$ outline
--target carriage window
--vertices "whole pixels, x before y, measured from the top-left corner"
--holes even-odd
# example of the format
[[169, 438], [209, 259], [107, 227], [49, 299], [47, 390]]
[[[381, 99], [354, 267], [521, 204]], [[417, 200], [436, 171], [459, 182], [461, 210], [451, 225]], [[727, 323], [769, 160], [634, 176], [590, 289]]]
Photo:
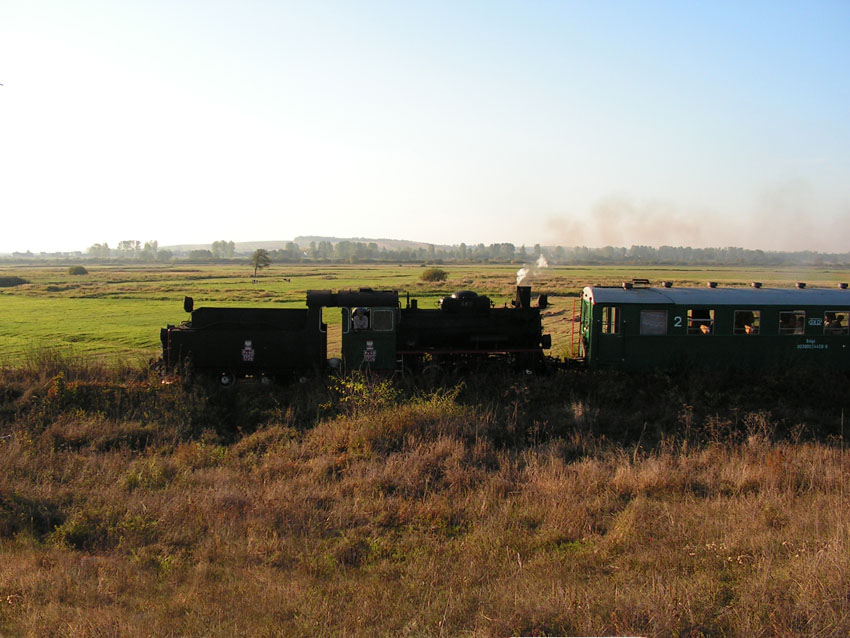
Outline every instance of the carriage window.
[[734, 314], [734, 334], [754, 335], [759, 333], [760, 315], [760, 310], [736, 310]]
[[805, 330], [805, 311], [783, 311], [779, 313], [779, 335], [795, 335], [804, 334]]
[[828, 311], [824, 313], [824, 334], [832, 334], [847, 335], [850, 324], [850, 312], [844, 311]]
[[640, 314], [640, 335], [667, 335], [667, 314], [666, 310], [642, 310]]
[[617, 307], [606, 306], [602, 308], [602, 334], [615, 334], [619, 332], [619, 313]]
[[714, 328], [714, 309], [688, 309], [688, 334], [697, 335], [707, 335], [712, 333]]
[[393, 310], [372, 310], [372, 330], [377, 331], [393, 331]]

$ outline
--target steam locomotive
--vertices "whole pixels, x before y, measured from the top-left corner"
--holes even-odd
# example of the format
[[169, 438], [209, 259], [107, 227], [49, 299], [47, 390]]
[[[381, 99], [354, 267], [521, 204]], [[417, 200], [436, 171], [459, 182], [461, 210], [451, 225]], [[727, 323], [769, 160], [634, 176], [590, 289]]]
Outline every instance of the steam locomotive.
[[[546, 296], [541, 294], [533, 305], [530, 286], [517, 286], [516, 296], [509, 306], [496, 307], [488, 297], [471, 291], [461, 291], [441, 299], [437, 308], [420, 308], [416, 299], [408, 298], [402, 308], [398, 291], [363, 288], [356, 290], [310, 290], [306, 296], [306, 308], [195, 308], [192, 298], [184, 299], [184, 309], [192, 318], [180, 325], [170, 325], [161, 330], [162, 361], [168, 371], [189, 365], [195, 371], [217, 375], [222, 385], [229, 385], [239, 378], [265, 379], [298, 376], [321, 371], [328, 366], [351, 370], [386, 372], [401, 370], [417, 373], [430, 367], [496, 360], [503, 364], [531, 372], [541, 367], [545, 360], [544, 350], [551, 347], [551, 336], [543, 333], [540, 311], [547, 306]], [[342, 335], [341, 361], [327, 360], [327, 328], [322, 313], [324, 308], [340, 308]]]

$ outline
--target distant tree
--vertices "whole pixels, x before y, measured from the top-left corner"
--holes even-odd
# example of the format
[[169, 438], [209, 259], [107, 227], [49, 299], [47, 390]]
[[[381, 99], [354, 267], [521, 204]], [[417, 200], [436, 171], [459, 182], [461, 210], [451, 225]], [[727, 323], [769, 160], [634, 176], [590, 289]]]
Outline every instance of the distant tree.
[[156, 240], [152, 240], [145, 243], [140, 256], [142, 260], [150, 262], [155, 261], [157, 257], [158, 247], [158, 243]]
[[188, 255], [190, 260], [197, 261], [208, 261], [214, 259], [211, 251], [207, 249], [199, 249], [197, 250], [191, 250]]
[[356, 248], [354, 243], [347, 240], [344, 240], [337, 243], [333, 248], [333, 257], [338, 260], [343, 261], [347, 261], [356, 254]]
[[558, 245], [554, 249], [552, 254], [553, 258], [556, 263], [564, 263], [566, 260], [566, 251], [562, 246]]
[[515, 253], [515, 246], [511, 243], [502, 243], [500, 244], [492, 244], [489, 248], [490, 258], [509, 261], [514, 259]]
[[169, 262], [173, 257], [172, 251], [168, 250], [158, 250], [156, 254], [156, 261], [161, 262]]
[[285, 255], [287, 260], [296, 262], [301, 261], [303, 254], [300, 248], [296, 243], [292, 242], [288, 242], [285, 246]]
[[254, 277], [256, 277], [258, 271], [269, 266], [271, 262], [269, 255], [265, 249], [256, 249], [252, 257], [252, 264], [254, 267]]
[[317, 249], [317, 255], [319, 259], [331, 259], [334, 255], [334, 248], [332, 244], [328, 240], [324, 240], [319, 242]]
[[122, 255], [127, 256], [134, 256], [141, 251], [141, 242], [137, 240], [123, 240], [119, 242], [117, 249]]
[[235, 254], [235, 245], [233, 241], [228, 241], [222, 240], [213, 242], [211, 246], [211, 252], [215, 258], [232, 258]]
[[73, 275], [87, 275], [88, 273], [87, 269], [81, 265], [75, 265], [68, 268], [68, 274]]
[[87, 250], [88, 253], [91, 257], [100, 259], [104, 258], [108, 258], [110, 255], [110, 249], [107, 243], [100, 244], [96, 243], [89, 247]]

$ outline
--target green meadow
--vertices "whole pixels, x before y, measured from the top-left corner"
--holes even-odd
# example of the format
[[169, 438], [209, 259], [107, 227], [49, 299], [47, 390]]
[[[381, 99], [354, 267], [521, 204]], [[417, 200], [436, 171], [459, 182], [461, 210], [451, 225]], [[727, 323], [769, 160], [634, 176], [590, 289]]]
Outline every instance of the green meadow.
[[[89, 266], [87, 275], [70, 275], [66, 266], [0, 267], [0, 278], [18, 277], [29, 283], [0, 288], [0, 364], [15, 365], [33, 353], [49, 349], [64, 349], [77, 354], [92, 355], [105, 360], [146, 360], [158, 355], [159, 328], [188, 319], [182, 308], [183, 296], [193, 296], [197, 307], [210, 304], [232, 306], [303, 306], [307, 289], [342, 289], [364, 287], [395, 289], [419, 299], [420, 305], [436, 304], [439, 297], [465, 288], [489, 295], [496, 304], [508, 303], [513, 297], [517, 271], [522, 265], [442, 265], [449, 275], [445, 282], [427, 283], [420, 280], [424, 265], [273, 265], [254, 278], [249, 264], [230, 265], [114, 266]], [[560, 266], [534, 271], [529, 281], [535, 293], [546, 292], [553, 306], [544, 313], [545, 328], [553, 335], [553, 355], [564, 356], [569, 348], [569, 321], [573, 301], [585, 285], [596, 283], [614, 284], [640, 276], [655, 282], [672, 279], [677, 285], [703, 285], [710, 279], [724, 285], [744, 285], [756, 279], [767, 285], [788, 286], [801, 279], [812, 285], [833, 285], [850, 278], [848, 271], [821, 269], [788, 269], [680, 268], [653, 266], [613, 267], [585, 266]], [[339, 345], [334, 331], [340, 320], [336, 310], [327, 310], [324, 318], [330, 325], [330, 349]]]

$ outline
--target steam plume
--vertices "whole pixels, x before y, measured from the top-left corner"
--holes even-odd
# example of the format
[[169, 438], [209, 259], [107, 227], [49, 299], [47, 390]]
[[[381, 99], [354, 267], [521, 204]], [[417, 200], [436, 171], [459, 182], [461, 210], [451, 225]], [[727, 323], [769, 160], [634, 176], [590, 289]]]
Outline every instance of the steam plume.
[[538, 274], [541, 269], [548, 268], [548, 263], [543, 254], [541, 254], [535, 262], [534, 266], [521, 268], [517, 272], [517, 286], [522, 285], [528, 277]]

